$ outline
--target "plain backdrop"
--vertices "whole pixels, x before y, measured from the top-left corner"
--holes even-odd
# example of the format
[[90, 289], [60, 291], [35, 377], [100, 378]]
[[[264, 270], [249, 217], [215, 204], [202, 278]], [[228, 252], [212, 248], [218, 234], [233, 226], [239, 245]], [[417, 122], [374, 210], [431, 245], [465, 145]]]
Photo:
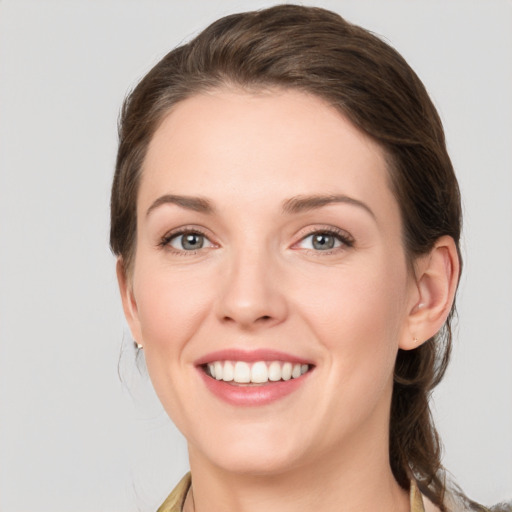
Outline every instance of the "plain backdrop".
[[[187, 468], [186, 445], [156, 401], [141, 360], [137, 365], [122, 315], [114, 274], [114, 259], [108, 250], [109, 192], [116, 150], [116, 119], [124, 95], [161, 56], [223, 14], [271, 5], [262, 1], [219, 1], [107, 0], [31, 1], [0, 1], [0, 512], [154, 511]], [[402, 53], [426, 84], [445, 124], [449, 149], [460, 180], [465, 209], [464, 270], [459, 299], [459, 323], [451, 368], [435, 395], [434, 413], [445, 444], [445, 463], [471, 497], [490, 504], [512, 496], [512, 3], [507, 1], [482, 0], [330, 1], [307, 3], [327, 7], [381, 35]]]

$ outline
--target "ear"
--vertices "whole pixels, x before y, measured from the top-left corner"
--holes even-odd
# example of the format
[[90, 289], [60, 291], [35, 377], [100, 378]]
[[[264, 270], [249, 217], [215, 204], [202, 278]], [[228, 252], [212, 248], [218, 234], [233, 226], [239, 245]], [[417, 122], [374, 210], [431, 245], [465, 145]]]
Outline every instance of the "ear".
[[116, 264], [116, 273], [125, 317], [129, 326], [134, 340], [138, 344], [143, 344], [137, 305], [133, 291], [132, 284], [127, 273], [123, 259], [119, 257]]
[[453, 303], [459, 278], [460, 264], [458, 255], [454, 240], [449, 236], [443, 236], [437, 240], [433, 248], [429, 254], [418, 259], [415, 265], [415, 279], [414, 288], [409, 306], [408, 323], [399, 345], [400, 349], [407, 350], [414, 349], [433, 336], [441, 329], [447, 318]]

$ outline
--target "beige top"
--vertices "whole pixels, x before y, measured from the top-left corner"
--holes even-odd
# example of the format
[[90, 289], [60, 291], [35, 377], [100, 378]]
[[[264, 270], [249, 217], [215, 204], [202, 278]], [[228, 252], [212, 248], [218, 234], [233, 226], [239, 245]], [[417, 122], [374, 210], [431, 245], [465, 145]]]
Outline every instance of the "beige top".
[[[157, 512], [182, 512], [182, 509], [186, 496], [191, 484], [191, 478], [190, 473], [187, 473], [178, 484], [160, 507]], [[435, 507], [431, 506], [430, 502], [424, 504], [423, 498], [414, 481], [411, 481], [410, 496], [411, 512], [426, 512], [438, 510]]]

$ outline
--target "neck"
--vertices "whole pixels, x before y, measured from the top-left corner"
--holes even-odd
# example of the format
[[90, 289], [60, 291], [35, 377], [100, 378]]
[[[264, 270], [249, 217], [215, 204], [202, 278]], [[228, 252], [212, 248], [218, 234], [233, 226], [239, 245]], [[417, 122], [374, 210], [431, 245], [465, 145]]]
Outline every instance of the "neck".
[[185, 512], [259, 512], [263, 509], [267, 512], [304, 512], [314, 510], [325, 512], [368, 512], [378, 510], [382, 512], [406, 512], [410, 509], [408, 493], [400, 488], [393, 476], [388, 460], [387, 447], [379, 453], [373, 443], [368, 443], [364, 452], [346, 449], [341, 453], [333, 452], [323, 457], [321, 461], [313, 461], [280, 474], [264, 475], [242, 474], [227, 471], [197, 458], [191, 449], [190, 457], [192, 480], [192, 490], [186, 502]]

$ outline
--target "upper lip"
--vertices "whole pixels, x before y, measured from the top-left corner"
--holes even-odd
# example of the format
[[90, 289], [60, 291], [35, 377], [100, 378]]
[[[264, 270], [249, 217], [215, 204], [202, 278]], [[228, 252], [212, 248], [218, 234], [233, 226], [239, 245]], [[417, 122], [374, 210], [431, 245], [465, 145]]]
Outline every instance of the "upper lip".
[[279, 361], [290, 362], [296, 364], [312, 364], [312, 362], [304, 358], [296, 356], [295, 355], [271, 349], [263, 349], [245, 350], [232, 348], [230, 349], [225, 349], [209, 353], [201, 357], [195, 361], [195, 365], [198, 366], [204, 365], [216, 361], [243, 361], [247, 362], [266, 361]]

